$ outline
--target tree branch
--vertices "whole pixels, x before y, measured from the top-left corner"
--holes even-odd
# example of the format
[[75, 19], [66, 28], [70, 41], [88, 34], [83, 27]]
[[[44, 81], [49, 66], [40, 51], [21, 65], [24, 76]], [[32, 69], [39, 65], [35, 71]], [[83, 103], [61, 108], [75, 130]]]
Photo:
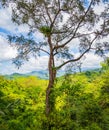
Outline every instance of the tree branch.
[[51, 23], [52, 23], [52, 20], [48, 10], [48, 8], [45, 1], [44, 0], [44, 4], [45, 6], [46, 12]]
[[67, 64], [71, 62], [74, 62], [79, 60], [89, 51], [90, 51], [92, 45], [95, 40], [96, 40], [97, 36], [95, 36], [95, 37], [90, 43], [90, 44], [89, 48], [84, 51], [80, 56], [75, 59], [72, 59], [65, 62], [59, 66], [56, 67], [56, 70], [60, 69], [62, 67]]
[[39, 50], [40, 50], [48, 54], [49, 55], [51, 54], [49, 52], [45, 50], [40, 48]]
[[81, 18], [78, 24], [72, 37], [67, 41], [63, 44], [61, 45], [55, 46], [54, 49], [62, 48], [66, 45], [71, 41], [72, 41], [72, 40], [75, 36], [80, 26], [80, 25], [83, 21], [85, 17], [89, 11], [92, 5], [93, 1], [94, 0], [91, 0], [90, 4], [83, 17], [82, 16], [82, 20]]
[[85, 52], [81, 54], [78, 58], [69, 60], [65, 62], [59, 66], [56, 67], [56, 70], [60, 69], [62, 67], [67, 64], [71, 62], [74, 62], [79, 60], [91, 49], [88, 48]]

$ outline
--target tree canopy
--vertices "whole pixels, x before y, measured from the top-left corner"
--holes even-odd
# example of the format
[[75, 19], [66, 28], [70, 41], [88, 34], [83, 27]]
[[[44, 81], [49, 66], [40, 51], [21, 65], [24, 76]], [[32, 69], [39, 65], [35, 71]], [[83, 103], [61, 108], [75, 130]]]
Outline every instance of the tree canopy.
[[[12, 8], [12, 21], [17, 24], [19, 25], [21, 24], [25, 24], [29, 26], [30, 30], [28, 37], [22, 36], [24, 35], [18, 36], [9, 36], [9, 40], [10, 42], [15, 44], [18, 50], [18, 56], [14, 59], [14, 63], [18, 66], [20, 66], [24, 60], [28, 60], [29, 56], [29, 54], [32, 54], [36, 56], [38, 54], [42, 51], [46, 53], [48, 55], [49, 59], [48, 63], [49, 77], [49, 82], [48, 87], [46, 93], [46, 113], [48, 114], [49, 113], [52, 106], [50, 106], [50, 100], [51, 88], [53, 88], [57, 70], [66, 65], [69, 63], [75, 62], [79, 60], [87, 53], [92, 50], [97, 54], [101, 56], [103, 56], [105, 52], [109, 51], [109, 44], [107, 40], [103, 40], [103, 38], [107, 37], [109, 32], [109, 13], [108, 0], [103, 0], [105, 1], [99, 0], [2, 0], [2, 4], [4, 7], [10, 5]], [[40, 41], [35, 40], [31, 35], [35, 32], [39, 33], [43, 33], [42, 34], [44, 38]], [[102, 3], [104, 7], [104, 10], [99, 13], [97, 13], [97, 9], [96, 8]], [[57, 59], [62, 59], [63, 61], [58, 64], [57, 63]], [[77, 57], [75, 51], [79, 53]]]
[[[108, 22], [108, 4], [106, 3], [103, 4], [107, 7], [103, 10], [105, 11], [100, 13], [102, 14], [97, 14], [97, 12], [95, 8], [95, 6], [101, 2], [103, 1], [99, 0], [90, 0], [92, 1], [84, 0], [77, 0], [79, 1], [73, 0], [9, 0], [11, 1], [6, 0], [2, 0], [2, 4], [4, 5], [8, 5], [10, 4], [12, 8], [12, 20], [13, 22], [19, 24], [17, 25], [23, 24], [27, 24], [30, 28], [30, 33], [39, 32], [43, 34], [45, 38], [40, 41], [36, 41], [32, 38], [25, 38], [24, 36], [18, 37], [20, 36], [13, 36], [9, 37], [9, 40], [14, 40], [12, 41], [17, 42], [19, 52], [19, 56], [17, 58], [17, 65], [22, 65], [20, 64], [24, 59], [27, 60], [28, 58], [28, 54], [32, 52], [35, 54], [38, 52], [43, 51], [49, 55], [50, 55], [51, 51], [53, 52], [53, 56], [57, 58], [61, 57], [69, 60], [59, 65], [53, 67], [60, 68], [70, 62], [72, 62], [78, 60], [87, 52], [92, 49], [96, 50], [96, 54], [103, 55], [104, 47], [106, 47], [106, 50], [109, 49], [109, 45], [108, 45], [107, 41], [103, 42], [97, 41], [108, 35], [109, 27]], [[75, 58], [74, 54], [70, 51], [73, 46], [74, 42], [77, 42], [77, 50], [81, 52], [81, 55], [76, 58]], [[47, 46], [48, 47], [44, 50], [43, 46]], [[107, 2], [106, 0], [103, 2]]]

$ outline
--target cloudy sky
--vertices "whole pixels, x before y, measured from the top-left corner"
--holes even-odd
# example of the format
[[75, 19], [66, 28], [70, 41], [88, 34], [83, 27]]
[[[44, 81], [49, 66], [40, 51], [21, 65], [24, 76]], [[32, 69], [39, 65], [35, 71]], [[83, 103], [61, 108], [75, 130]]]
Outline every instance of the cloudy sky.
[[[15, 34], [15, 35], [23, 33], [24, 34], [28, 32], [28, 27], [26, 25], [22, 25], [18, 27], [18, 26], [13, 24], [11, 21], [11, 9], [10, 7], [8, 8], [4, 8], [6, 9], [0, 8], [0, 74], [10, 74], [15, 72], [24, 73], [25, 73], [37, 70], [42, 70], [42, 71], [47, 69], [47, 65], [48, 57], [45, 55], [42, 56], [36, 59], [33, 57], [31, 57], [29, 61], [24, 64], [20, 69], [16, 69], [18, 68], [13, 64], [12, 65], [12, 60], [17, 54], [17, 50], [11, 47], [8, 43], [7, 38], [6, 39], [7, 34]], [[86, 57], [86, 58], [83, 62], [82, 68], [92, 69], [100, 67], [100, 63], [103, 59], [100, 57], [96, 56], [92, 53], [89, 53]], [[98, 13], [103, 9], [103, 5], [101, 4], [99, 7], [95, 8]], [[38, 34], [39, 39], [41, 39], [41, 34]]]

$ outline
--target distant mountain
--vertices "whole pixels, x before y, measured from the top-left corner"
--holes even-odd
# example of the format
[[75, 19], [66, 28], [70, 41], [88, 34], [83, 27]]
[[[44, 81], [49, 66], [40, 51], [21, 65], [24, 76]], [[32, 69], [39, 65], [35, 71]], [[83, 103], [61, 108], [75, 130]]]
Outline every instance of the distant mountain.
[[[14, 73], [9, 75], [4, 75], [6, 78], [11, 79], [19, 77], [26, 77], [31, 76], [35, 76], [42, 79], [48, 79], [48, 72], [49, 71], [45, 70], [40, 71], [42, 70], [36, 70], [38, 71], [33, 71], [28, 73], [22, 74], [18, 73]], [[100, 68], [96, 69], [85, 70], [81, 73], [85, 73], [85, 75], [89, 75], [93, 74], [97, 72], [99, 73], [100, 72]], [[64, 71], [60, 71], [57, 73], [57, 77], [59, 77], [66, 74], [65, 73]], [[73, 72], [72, 73], [73, 75]]]
[[24, 74], [27, 76], [36, 76], [42, 79], [48, 79], [48, 71], [44, 70], [45, 71], [38, 70], [40, 71], [33, 71], [29, 73]]
[[11, 79], [19, 77], [25, 77], [27, 75], [18, 73], [12, 73], [14, 74], [6, 75], [2, 75], [8, 79]]
[[23, 77], [34, 76], [38, 77], [42, 79], [48, 79], [47, 72], [48, 71], [31, 71], [33, 72], [22, 74], [18, 73], [14, 73], [9, 75], [4, 75], [6, 78], [11, 79], [19, 77]]

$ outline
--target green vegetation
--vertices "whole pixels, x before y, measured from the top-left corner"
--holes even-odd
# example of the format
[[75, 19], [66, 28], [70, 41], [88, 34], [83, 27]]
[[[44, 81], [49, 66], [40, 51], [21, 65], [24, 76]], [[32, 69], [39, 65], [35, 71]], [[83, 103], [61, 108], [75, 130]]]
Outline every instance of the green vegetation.
[[[109, 33], [109, 19], [108, 15], [109, 7], [108, 0], [0, 0], [0, 5], [5, 8], [9, 7], [12, 13], [11, 17], [12, 23], [19, 25], [17, 26], [24, 25], [28, 26], [28, 31], [24, 33], [14, 34], [10, 33], [7, 38], [12, 47], [15, 47], [17, 50], [17, 56], [13, 58], [13, 62], [18, 68], [21, 67], [24, 62], [29, 60], [31, 56], [36, 57], [42, 56], [44, 55], [48, 57], [48, 63], [46, 67], [48, 71], [48, 86], [46, 89], [46, 116], [48, 117], [54, 107], [51, 101], [54, 103], [50, 97], [52, 97], [54, 91], [55, 81], [57, 78], [57, 74], [60, 69], [65, 66], [73, 65], [78, 67], [81, 73], [81, 63], [80, 59], [85, 56], [90, 52], [100, 56], [104, 56], [109, 50], [109, 43], [107, 40]], [[101, 8], [101, 3], [103, 6], [102, 11], [97, 12], [96, 8]], [[41, 33], [40, 38], [39, 36], [39, 32]], [[59, 61], [57, 65], [57, 60]]]
[[109, 79], [108, 81], [109, 74], [109, 70], [101, 71], [88, 71], [83, 73], [79, 73], [71, 75], [66, 75], [57, 79], [55, 83], [55, 87], [52, 91], [51, 99], [50, 101], [53, 106], [50, 115], [48, 119], [45, 115], [45, 93], [48, 82], [48, 80], [43, 80], [32, 76], [28, 77], [17, 77], [11, 80], [6, 78], [2, 76], [0, 78], [0, 130], [50, 130], [48, 129], [55, 130], [109, 130]]

